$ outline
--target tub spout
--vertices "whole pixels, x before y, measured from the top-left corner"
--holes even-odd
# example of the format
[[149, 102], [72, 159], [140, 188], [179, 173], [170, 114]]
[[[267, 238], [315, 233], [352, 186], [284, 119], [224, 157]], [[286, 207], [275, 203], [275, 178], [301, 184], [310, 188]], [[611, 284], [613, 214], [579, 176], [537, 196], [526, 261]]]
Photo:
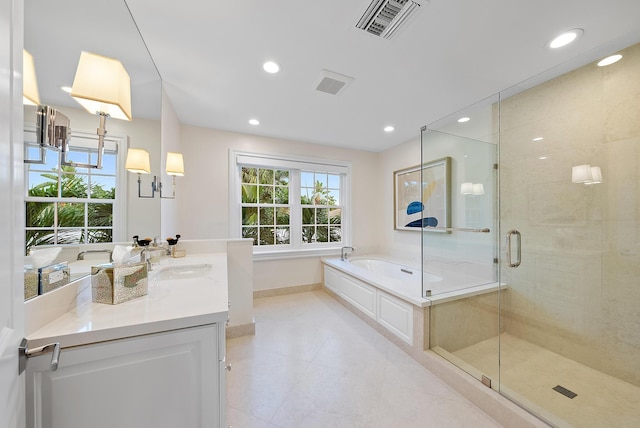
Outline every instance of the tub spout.
[[352, 252], [356, 250], [353, 247], [349, 246], [345, 246], [341, 248], [341, 260], [343, 261], [347, 259], [348, 257], [348, 255], [347, 250], [351, 250], [349, 251]]

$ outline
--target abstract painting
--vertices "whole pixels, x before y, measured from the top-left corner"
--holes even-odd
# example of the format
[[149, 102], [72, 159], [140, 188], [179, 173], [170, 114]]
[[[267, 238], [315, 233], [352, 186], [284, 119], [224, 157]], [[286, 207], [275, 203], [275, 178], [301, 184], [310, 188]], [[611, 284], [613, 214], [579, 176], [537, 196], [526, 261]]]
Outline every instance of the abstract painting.
[[451, 215], [450, 208], [451, 158], [447, 157], [394, 172], [395, 230], [413, 230], [420, 231], [423, 227], [426, 231], [449, 232]]

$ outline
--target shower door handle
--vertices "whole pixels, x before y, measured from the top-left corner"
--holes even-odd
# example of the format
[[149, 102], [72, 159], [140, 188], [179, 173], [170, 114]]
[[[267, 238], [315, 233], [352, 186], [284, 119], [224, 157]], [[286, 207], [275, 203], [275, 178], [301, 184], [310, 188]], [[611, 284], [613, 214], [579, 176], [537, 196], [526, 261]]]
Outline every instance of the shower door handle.
[[[522, 260], [521, 245], [521, 235], [519, 231], [515, 230], [510, 230], [507, 234], [506, 253], [507, 263], [509, 267], [516, 267], [520, 266]], [[512, 256], [512, 236], [515, 236], [517, 239], [517, 261], [513, 263]]]

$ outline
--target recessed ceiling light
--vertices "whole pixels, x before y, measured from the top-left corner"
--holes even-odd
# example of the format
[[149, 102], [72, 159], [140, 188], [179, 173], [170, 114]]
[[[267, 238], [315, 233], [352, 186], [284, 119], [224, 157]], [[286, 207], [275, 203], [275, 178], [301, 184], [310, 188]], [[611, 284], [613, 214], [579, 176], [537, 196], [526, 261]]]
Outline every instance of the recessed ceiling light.
[[394, 131], [395, 128], [392, 126], [386, 126], [384, 129], [385, 132], [390, 132]]
[[272, 61], [268, 61], [263, 64], [263, 69], [267, 72], [272, 74], [276, 73], [280, 70], [280, 66], [276, 63]]
[[539, 159], [541, 160], [545, 160], [549, 158], [546, 156], [540, 156]]
[[577, 39], [577, 38], [583, 34], [583, 29], [572, 29], [555, 37], [548, 45], [549, 48], [554, 49], [560, 48], [565, 46], [571, 43]]
[[622, 55], [618, 54], [616, 54], [607, 57], [598, 62], [597, 65], [602, 67], [610, 65], [615, 63], [622, 59]]
[[535, 142], [543, 140], [545, 138], [541, 137], [536, 137], [531, 140]]
[[249, 124], [256, 126], [260, 124], [260, 121], [256, 119], [250, 119], [249, 122]]
[[62, 85], [61, 90], [67, 93], [71, 93], [72, 89], [71, 87], [67, 86], [63, 86]]
[[460, 123], [464, 123], [469, 121], [471, 119], [468, 117], [461, 117], [463, 118], [459, 118], [458, 121]]

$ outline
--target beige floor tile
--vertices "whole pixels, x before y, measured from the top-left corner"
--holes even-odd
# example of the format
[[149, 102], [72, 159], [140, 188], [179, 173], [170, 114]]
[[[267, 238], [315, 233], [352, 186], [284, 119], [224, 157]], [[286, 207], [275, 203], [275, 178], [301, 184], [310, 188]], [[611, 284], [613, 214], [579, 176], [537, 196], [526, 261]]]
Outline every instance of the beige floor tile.
[[485, 414], [324, 292], [314, 291], [255, 300], [256, 335], [227, 340], [227, 359], [233, 365], [227, 380], [227, 398], [230, 424], [235, 428], [271, 428], [275, 427], [310, 428], [352, 428], [495, 427], [501, 426]]

